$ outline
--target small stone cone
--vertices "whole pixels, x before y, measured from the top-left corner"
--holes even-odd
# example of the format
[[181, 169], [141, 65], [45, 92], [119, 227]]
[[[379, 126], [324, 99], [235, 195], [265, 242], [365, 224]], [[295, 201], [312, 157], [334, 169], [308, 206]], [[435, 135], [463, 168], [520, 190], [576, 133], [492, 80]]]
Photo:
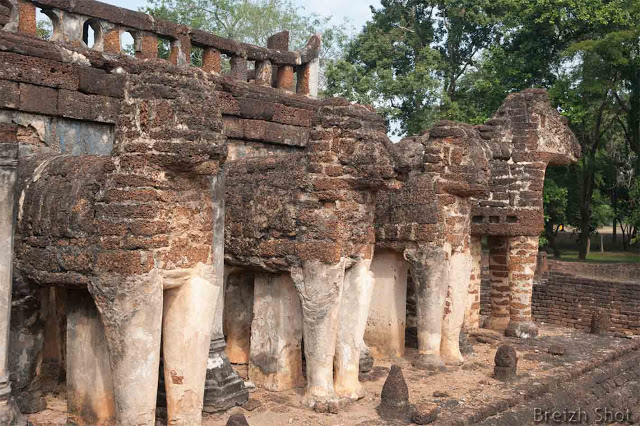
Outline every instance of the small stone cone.
[[381, 405], [386, 408], [401, 408], [409, 405], [409, 391], [401, 369], [398, 365], [392, 365], [388, 376], [384, 384], [381, 394]]
[[246, 419], [243, 413], [237, 413], [230, 416], [226, 424], [226, 426], [249, 426], [249, 424]]
[[494, 377], [499, 380], [503, 381], [507, 381], [515, 378], [517, 374], [517, 360], [518, 362], [517, 354], [514, 348], [507, 345], [502, 345], [497, 351], [494, 360], [495, 364], [494, 371]]

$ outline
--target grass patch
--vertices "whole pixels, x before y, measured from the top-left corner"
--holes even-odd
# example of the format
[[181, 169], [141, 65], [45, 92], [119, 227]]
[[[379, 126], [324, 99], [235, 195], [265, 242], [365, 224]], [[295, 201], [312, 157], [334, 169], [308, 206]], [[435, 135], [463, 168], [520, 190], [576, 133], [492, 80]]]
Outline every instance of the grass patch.
[[[602, 253], [598, 251], [596, 252], [592, 252], [588, 255], [586, 260], [578, 260], [578, 251], [564, 250], [563, 249], [561, 259], [562, 261], [575, 262], [602, 263], [640, 263], [640, 253], [635, 251], [625, 252], [606, 252]], [[549, 258], [554, 259], [551, 255]]]

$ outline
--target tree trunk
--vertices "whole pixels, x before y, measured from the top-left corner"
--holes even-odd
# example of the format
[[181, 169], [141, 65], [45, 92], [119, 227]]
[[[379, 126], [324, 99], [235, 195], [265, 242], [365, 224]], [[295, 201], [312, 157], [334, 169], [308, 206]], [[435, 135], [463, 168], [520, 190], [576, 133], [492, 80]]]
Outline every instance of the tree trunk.
[[603, 253], [605, 252], [604, 247], [604, 241], [603, 234], [604, 233], [600, 232], [600, 252]]
[[590, 233], [591, 214], [590, 203], [589, 204], [586, 209], [585, 208], [581, 208], [580, 232], [578, 240], [578, 258], [582, 260], [586, 259], [589, 251]]
[[595, 153], [597, 149], [596, 144], [590, 144], [591, 150], [584, 159], [584, 179], [580, 203], [580, 233], [578, 243], [578, 254], [580, 260], [584, 260], [589, 253], [591, 228], [592, 204], [593, 192], [595, 184], [595, 172], [594, 168], [595, 158]]
[[631, 147], [636, 153], [640, 154], [640, 69], [636, 66], [633, 71], [633, 78], [631, 78], [631, 87], [629, 103], [628, 121], [629, 133], [630, 133], [629, 142]]
[[613, 212], [614, 210], [613, 221], [612, 240], [615, 247], [615, 245], [617, 238], [617, 191], [615, 187], [614, 186], [613, 193]]

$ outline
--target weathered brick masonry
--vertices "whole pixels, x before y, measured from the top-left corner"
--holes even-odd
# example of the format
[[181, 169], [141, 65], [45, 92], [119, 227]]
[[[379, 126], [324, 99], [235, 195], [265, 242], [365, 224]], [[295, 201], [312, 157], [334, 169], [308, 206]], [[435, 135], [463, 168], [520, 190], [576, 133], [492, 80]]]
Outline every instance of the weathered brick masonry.
[[610, 316], [613, 331], [629, 331], [635, 334], [640, 334], [640, 282], [622, 282], [609, 280], [602, 278], [586, 278], [559, 272], [550, 272], [548, 276], [534, 284], [532, 309], [535, 321], [565, 326], [582, 330], [589, 330], [593, 313], [599, 310], [605, 310]]
[[[634, 277], [638, 270], [638, 265], [622, 265], [622, 272], [619, 277], [614, 271], [618, 265], [596, 265], [568, 262], [550, 261], [551, 271], [535, 279], [533, 285], [532, 308], [533, 317], [535, 321], [583, 330], [589, 330], [592, 317], [595, 312], [603, 310], [611, 317], [612, 331], [630, 332], [634, 334], [640, 334], [640, 280], [627, 278]], [[481, 289], [481, 314], [487, 316], [491, 314], [491, 278], [489, 269], [484, 267]]]

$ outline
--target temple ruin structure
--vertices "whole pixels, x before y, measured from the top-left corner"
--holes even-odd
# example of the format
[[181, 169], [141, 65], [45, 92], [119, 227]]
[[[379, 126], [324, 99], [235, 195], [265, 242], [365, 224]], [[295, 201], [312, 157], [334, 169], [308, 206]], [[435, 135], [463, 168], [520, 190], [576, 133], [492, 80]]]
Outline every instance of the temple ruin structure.
[[[385, 121], [370, 108], [340, 99], [317, 99], [320, 35], [313, 35], [301, 49], [290, 52], [288, 32], [273, 35], [265, 47], [249, 45], [91, 0], [0, 0], [0, 241], [0, 424], [21, 424], [17, 405], [42, 408], [40, 379], [51, 359], [65, 375], [69, 421], [79, 424], [154, 424], [157, 405], [165, 408], [169, 424], [200, 424], [202, 411], [220, 411], [247, 402], [249, 392], [231, 364], [247, 364], [249, 379], [262, 388], [278, 391], [306, 385], [305, 402], [322, 410], [341, 398], [358, 399], [364, 395], [357, 375], [371, 353], [375, 358], [403, 354], [407, 276], [410, 272], [417, 287], [420, 356], [414, 365], [429, 368], [463, 361], [457, 342], [462, 327], [479, 327], [479, 262], [481, 237], [488, 236], [491, 253], [492, 307], [487, 326], [523, 337], [536, 336], [531, 316], [531, 286], [542, 220], [542, 189], [546, 166], [573, 162], [580, 153], [574, 137], [543, 91], [529, 90], [511, 95], [484, 127], [445, 122], [394, 145], [387, 139]], [[36, 10], [52, 19], [53, 33], [48, 41], [37, 37]], [[124, 32], [133, 36], [133, 52], [126, 52], [121, 42]]]

